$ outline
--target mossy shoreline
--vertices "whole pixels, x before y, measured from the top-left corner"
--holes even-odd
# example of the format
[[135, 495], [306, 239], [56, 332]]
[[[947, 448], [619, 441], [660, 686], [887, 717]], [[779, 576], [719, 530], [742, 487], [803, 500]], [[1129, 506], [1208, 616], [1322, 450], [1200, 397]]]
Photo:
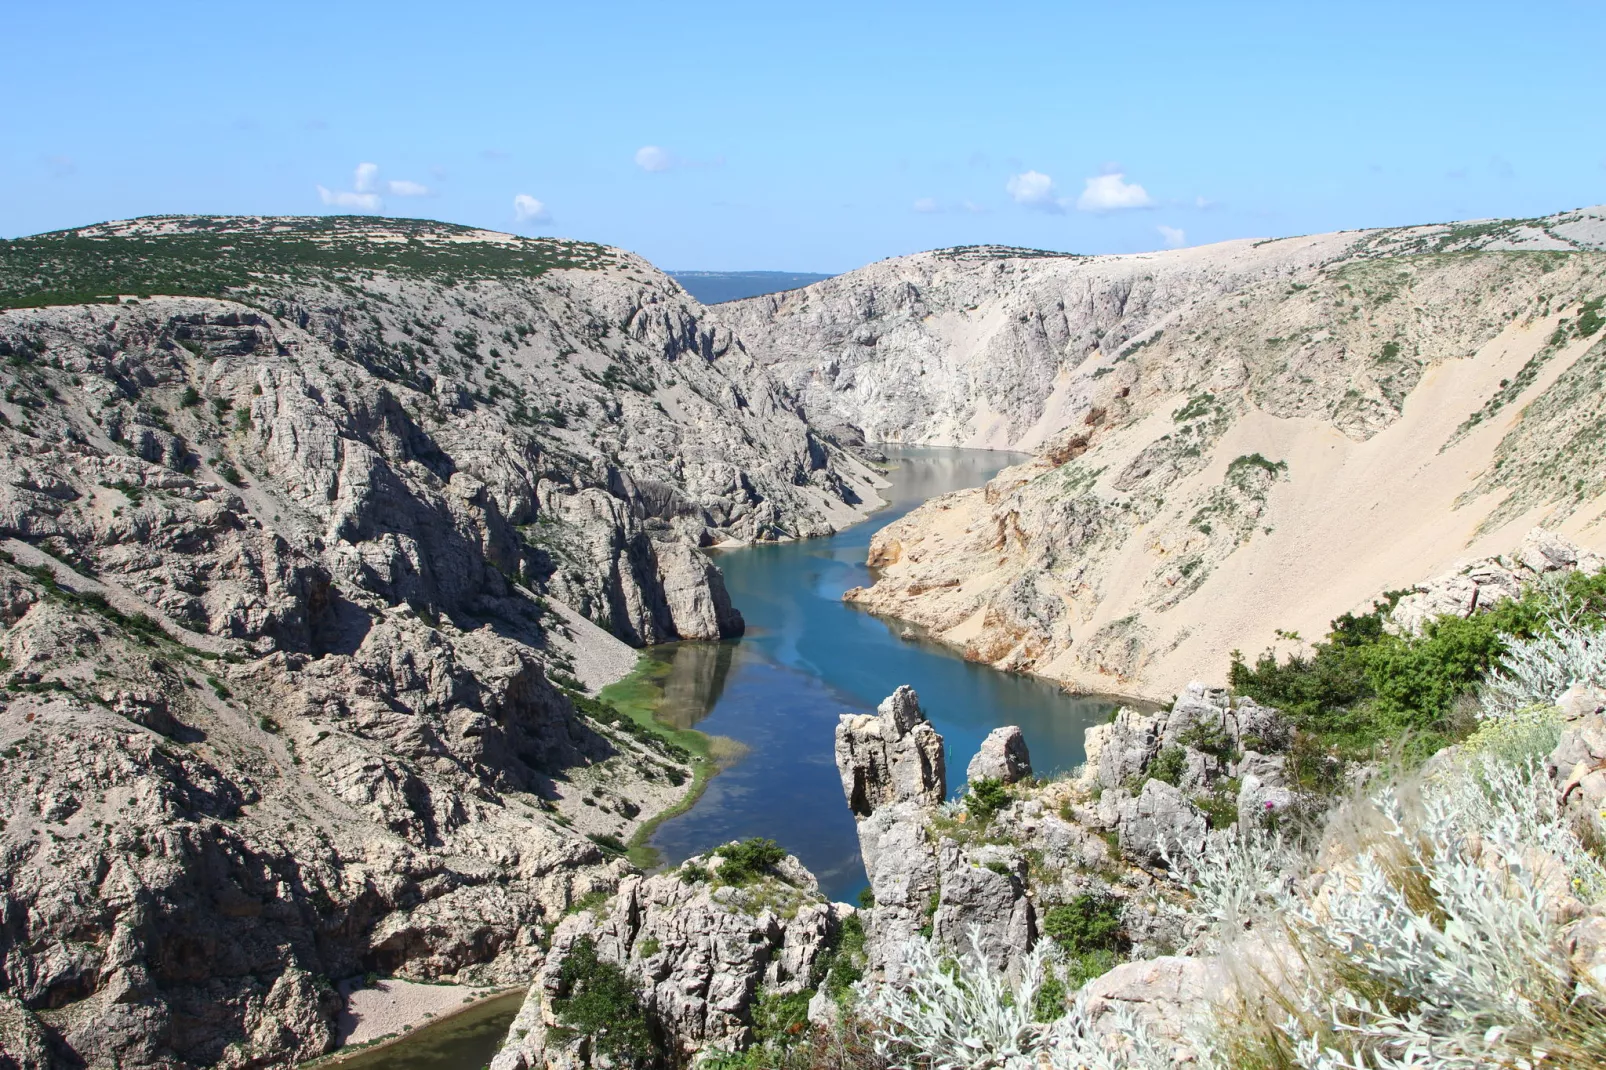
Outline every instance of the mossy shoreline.
[[685, 813], [700, 799], [709, 781], [718, 771], [722, 739], [688, 728], [677, 728], [659, 720], [657, 713], [665, 698], [663, 683], [672, 671], [672, 664], [649, 651], [641, 654], [635, 668], [625, 677], [604, 687], [598, 692], [597, 699], [613, 708], [639, 726], [684, 749], [692, 755], [692, 779], [679, 800], [639, 825], [627, 843], [627, 856], [632, 864], [649, 871], [662, 865], [662, 855], [648, 843], [660, 825], [667, 820]]

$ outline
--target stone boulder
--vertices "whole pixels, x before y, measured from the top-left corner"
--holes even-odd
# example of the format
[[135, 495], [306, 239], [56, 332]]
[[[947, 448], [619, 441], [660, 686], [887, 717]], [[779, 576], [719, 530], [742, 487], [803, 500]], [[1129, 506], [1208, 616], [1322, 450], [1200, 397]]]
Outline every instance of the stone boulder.
[[1203, 847], [1207, 829], [1204, 814], [1184, 797], [1179, 788], [1151, 778], [1144, 783], [1140, 794], [1120, 800], [1117, 804], [1117, 827], [1121, 851], [1124, 856], [1140, 863], [1153, 866], [1164, 865], [1166, 853], [1175, 858], [1198, 854]]
[[1116, 1030], [1115, 1008], [1124, 1006], [1154, 1037], [1179, 1045], [1186, 1045], [1189, 1023], [1230, 990], [1231, 978], [1217, 960], [1177, 956], [1167, 956], [1123, 963], [1088, 983], [1083, 991], [1088, 998], [1087, 1007], [1095, 1031], [1106, 1035]]
[[967, 767], [967, 779], [972, 783], [986, 779], [997, 780], [1007, 784], [1019, 781], [1032, 775], [1032, 767], [1028, 748], [1022, 732], [1018, 726], [1004, 726], [995, 729], [985, 738], [980, 748]]

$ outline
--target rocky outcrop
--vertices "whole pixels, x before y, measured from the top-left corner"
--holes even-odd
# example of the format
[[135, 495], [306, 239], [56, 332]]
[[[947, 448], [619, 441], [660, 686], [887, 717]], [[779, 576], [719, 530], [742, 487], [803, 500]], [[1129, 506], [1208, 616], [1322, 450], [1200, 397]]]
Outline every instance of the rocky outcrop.
[[875, 505], [873, 473], [808, 427], [793, 401], [731, 336], [658, 272], [626, 253], [405, 221], [169, 219], [113, 225], [10, 243], [0, 282], [8, 304], [25, 304], [44, 281], [78, 279], [87, 294], [203, 293], [0, 311], [0, 772], [4, 772], [0, 960], [14, 1028], [92, 1066], [279, 1065], [322, 1055], [335, 1043], [336, 982], [369, 972], [488, 985], [526, 981], [545, 961], [540, 935], [579, 897], [612, 889], [628, 870], [614, 847], [679, 797], [692, 773], [687, 754], [570, 695], [618, 676], [632, 644], [734, 635], [742, 624], [701, 545], [826, 533]]
[[[1274, 752], [1289, 746], [1292, 728], [1279, 711], [1193, 683], [1169, 710], [1146, 712], [1123, 707], [1110, 723], [1086, 729], [1088, 762], [1079, 777], [1043, 782], [1030, 780], [1026, 745], [1018, 728], [1007, 726], [991, 733], [969, 765], [971, 792], [956, 802], [942, 802], [944, 783], [931, 777], [932, 755], [942, 754], [941, 738], [923, 717], [913, 692], [904, 687], [883, 703], [878, 716], [844, 715], [837, 729], [837, 756], [845, 797], [855, 814], [863, 859], [875, 902], [864, 914], [869, 962], [877, 977], [896, 983], [912, 941], [935, 939], [949, 948], [968, 950], [973, 930], [985, 955], [1001, 968], [1013, 964], [1039, 940], [1046, 911], [1091, 895], [1137, 902], [1174, 867], [1198, 856], [1221, 812], [1236, 809], [1248, 823], [1308, 802], [1283, 781], [1283, 755]], [[1133, 906], [1125, 924], [1152, 943], [1181, 939], [1162, 919]], [[1226, 808], [1212, 799], [1227, 790]], [[1198, 805], [1210, 799], [1212, 818]], [[979, 797], [976, 785], [992, 785]]]
[[991, 731], [967, 767], [967, 780], [972, 783], [982, 780], [990, 779], [1010, 784], [1031, 776], [1032, 770], [1029, 751], [1022, 732], [1015, 726], [1004, 726]]
[[1546, 768], [1558, 788], [1563, 807], [1598, 835], [1606, 826], [1606, 693], [1586, 684], [1576, 684], [1558, 702], [1562, 717], [1562, 730], [1557, 746], [1546, 761]]
[[947, 796], [946, 770], [941, 738], [926, 719], [913, 689], [903, 685], [879, 705], [877, 715], [843, 715], [836, 730], [836, 760], [849, 805], [856, 817], [867, 817], [886, 806], [905, 803], [929, 806], [938, 804]]
[[898, 950], [930, 924], [941, 885], [937, 850], [925, 833], [928, 813], [947, 797], [947, 781], [942, 739], [926, 719], [914, 690], [904, 685], [881, 704], [876, 715], [843, 715], [836, 729], [836, 759], [847, 803], [855, 818], [862, 857], [876, 905], [867, 923], [871, 963], [878, 968], [895, 967], [902, 960]]
[[743, 1051], [753, 1040], [756, 1006], [761, 999], [809, 992], [819, 984], [823, 957], [835, 946], [843, 917], [853, 909], [824, 902], [812, 875], [789, 855], [753, 882], [735, 886], [720, 880], [722, 857], [717, 851], [664, 874], [626, 878], [609, 902], [566, 917], [552, 934], [550, 952], [491, 1070], [556, 1069], [590, 1065], [586, 1038], [564, 1033], [556, 1002], [571, 994], [564, 987], [564, 963], [580, 940], [590, 941], [599, 959], [620, 966], [640, 990], [642, 1007], [673, 1061], [702, 1053]]
[[[1288, 649], [1286, 635], [1321, 636], [1330, 621], [1414, 580], [1513, 548], [1536, 522], [1585, 551], [1606, 552], [1595, 517], [1606, 480], [1606, 462], [1592, 444], [1606, 426], [1606, 402], [1595, 388], [1606, 365], [1606, 346], [1592, 319], [1602, 252], [1598, 208], [1535, 221], [1345, 233], [1118, 257], [1070, 257], [999, 248], [947, 250], [887, 261], [804, 289], [722, 306], [719, 312], [803, 398], [810, 412], [864, 428], [869, 439], [1023, 448], [1036, 454], [983, 487], [935, 499], [878, 532], [870, 548], [876, 583], [845, 596], [873, 612], [912, 622], [975, 661], [1046, 676], [1078, 691], [1128, 694], [1165, 702], [1192, 678], [1220, 672], [1234, 650]], [[1412, 604], [1423, 613], [1470, 610], [1473, 587], [1501, 582], [1467, 577]], [[1579, 236], [1560, 244], [1533, 237], [1547, 227]], [[1555, 259], [1510, 254], [1540, 241]]]
[[1543, 527], [1531, 530], [1511, 554], [1488, 557], [1460, 565], [1413, 588], [1400, 598], [1388, 615], [1392, 626], [1405, 633], [1419, 633], [1426, 623], [1444, 615], [1467, 617], [1493, 608], [1503, 600], [1520, 598], [1524, 586], [1545, 575], [1576, 570], [1592, 576], [1606, 567], [1606, 556], [1578, 546]]
[[[1081, 775], [1084, 788], [1101, 792], [1099, 824], [1117, 832], [1124, 854], [1151, 865], [1160, 864], [1160, 851], [1170, 841], [1191, 850], [1204, 840], [1204, 820], [1184, 794], [1207, 793], [1232, 777], [1239, 781], [1235, 803], [1241, 820], [1257, 820], [1298, 807], [1303, 800], [1285, 782], [1283, 752], [1292, 740], [1292, 726], [1279, 711], [1196, 682], [1190, 683], [1168, 711], [1148, 712], [1122, 707], [1110, 722], [1086, 730], [1086, 764]], [[1171, 784], [1151, 776], [1163, 766]]]

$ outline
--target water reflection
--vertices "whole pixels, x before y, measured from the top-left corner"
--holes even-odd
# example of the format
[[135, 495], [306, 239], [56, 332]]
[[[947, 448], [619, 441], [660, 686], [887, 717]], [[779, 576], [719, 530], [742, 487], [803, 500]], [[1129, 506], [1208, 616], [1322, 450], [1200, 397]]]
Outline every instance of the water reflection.
[[737, 837], [771, 836], [802, 858], [833, 897], [850, 897], [864, 883], [853, 822], [842, 798], [833, 752], [835, 723], [843, 712], [867, 712], [902, 682], [914, 686], [937, 728], [948, 739], [951, 786], [962, 785], [964, 765], [989, 730], [1005, 723], [1023, 727], [1038, 772], [1069, 768], [1083, 761], [1083, 730], [1109, 713], [1111, 701], [1064, 696], [1054, 684], [964, 662], [947, 649], [922, 639], [912, 626], [885, 622], [841, 602], [844, 590], [871, 581], [864, 561], [872, 533], [930, 497], [982, 483], [1019, 456], [989, 451], [904, 449], [894, 452], [892, 505], [866, 523], [827, 539], [744, 548], [717, 554], [731, 597], [750, 625], [747, 636], [733, 642], [678, 644], [659, 655], [671, 660], [665, 716], [673, 723], [736, 739], [749, 749], [745, 757], [715, 778], [694, 808], [662, 825], [652, 841], [672, 863]]
[[736, 653], [736, 640], [718, 642], [684, 642], [657, 647], [648, 652], [650, 657], [669, 666], [668, 674], [659, 681], [664, 697], [657, 712], [659, 719], [676, 728], [684, 729], [693, 727], [708, 714], [721, 699]]

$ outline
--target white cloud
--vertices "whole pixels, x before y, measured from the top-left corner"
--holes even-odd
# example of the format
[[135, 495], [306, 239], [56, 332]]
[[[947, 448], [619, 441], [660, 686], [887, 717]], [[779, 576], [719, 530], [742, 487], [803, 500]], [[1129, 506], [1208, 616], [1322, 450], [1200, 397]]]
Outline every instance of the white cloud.
[[942, 210], [936, 198], [924, 197], [914, 201], [912, 206], [914, 211], [920, 213], [935, 213]]
[[650, 145], [641, 147], [635, 154], [634, 160], [637, 165], [646, 171], [655, 173], [668, 171], [674, 167], [676, 162], [674, 156], [667, 150], [657, 146]]
[[359, 193], [366, 193], [373, 192], [376, 178], [379, 170], [378, 165], [370, 162], [359, 163], [355, 170], [354, 179], [354, 189]]
[[1156, 228], [1162, 237], [1167, 248], [1182, 248], [1186, 243], [1186, 235], [1184, 229], [1160, 225]]
[[549, 222], [551, 218], [550, 212], [543, 202], [527, 194], [520, 193], [513, 198], [513, 202], [515, 218], [519, 223], [540, 223]]
[[1106, 211], [1149, 207], [1154, 203], [1141, 185], [1127, 182], [1121, 172], [1111, 172], [1087, 179], [1084, 191], [1075, 203], [1078, 209], [1084, 211]]
[[386, 184], [389, 193], [396, 196], [409, 197], [416, 197], [427, 196], [432, 192], [430, 188], [420, 183], [408, 180], [390, 180]]
[[368, 192], [332, 191], [319, 184], [317, 188], [322, 203], [327, 206], [350, 208], [377, 213], [381, 205], [380, 197], [376, 193]]
[[962, 201], [962, 207], [966, 212], [979, 214], [989, 211], [984, 205], [968, 200]]
[[1055, 195], [1054, 183], [1050, 176], [1031, 170], [1012, 176], [1006, 184], [1006, 190], [1017, 204], [1040, 210], [1057, 213], [1064, 210], [1064, 202]]

